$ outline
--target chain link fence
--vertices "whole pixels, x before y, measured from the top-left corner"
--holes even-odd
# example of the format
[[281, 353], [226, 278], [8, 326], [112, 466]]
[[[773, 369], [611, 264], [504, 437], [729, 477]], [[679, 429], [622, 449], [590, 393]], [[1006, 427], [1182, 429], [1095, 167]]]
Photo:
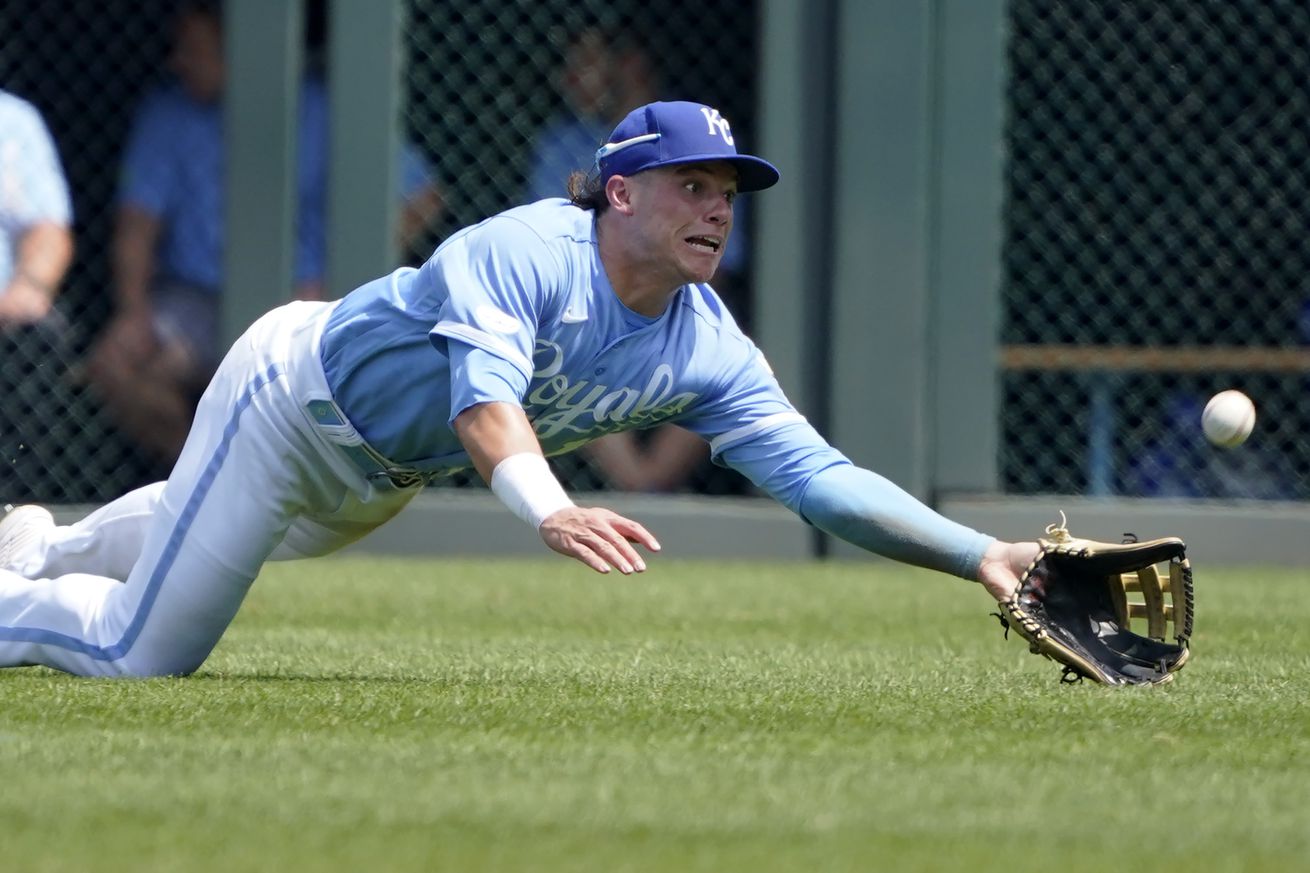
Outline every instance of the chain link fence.
[[[1310, 7], [1291, 0], [1012, 0], [1009, 6], [1003, 355], [1002, 486], [1007, 492], [1298, 498], [1310, 497], [1310, 451], [1299, 437], [1310, 421], [1305, 395], [1310, 317], [1310, 212], [1304, 205], [1310, 180]], [[597, 142], [629, 106], [661, 96], [691, 96], [719, 106], [748, 143], [756, 141], [758, 7], [738, 0], [586, 0], [409, 0], [404, 41], [403, 123], [406, 135], [439, 179], [443, 209], [403, 256], [420, 262], [449, 231], [530, 197], [562, 193], [568, 170], [586, 167]], [[9, 341], [0, 350], [0, 495], [6, 501], [99, 502], [165, 472], [117, 432], [82, 375], [85, 352], [112, 312], [111, 245], [119, 162], [137, 102], [164, 77], [176, 0], [21, 0], [0, 5], [0, 87], [35, 103], [54, 136], [73, 197], [77, 253], [58, 302], [72, 329], [56, 349]], [[1262, 413], [1252, 440], [1238, 450], [1217, 451], [1199, 439], [1199, 407], [1211, 393], [1232, 386], [1251, 394]], [[752, 222], [749, 198], [743, 198], [736, 258], [717, 285], [746, 325], [751, 322], [748, 250]], [[560, 473], [578, 490], [617, 484], [596, 457], [583, 454], [557, 462]], [[698, 459], [674, 487], [716, 493], [741, 491], [741, 480]], [[311, 50], [324, 45], [324, 3], [309, 2]]]
[[[1306, 396], [1310, 334], [1310, 142], [1310, 6], [1288, 0], [1012, 0], [1009, 15], [1006, 233], [1004, 256], [1004, 356], [1003, 471], [1006, 491], [1200, 497], [1303, 498], [1310, 495], [1310, 448], [1301, 437], [1310, 419]], [[1239, 388], [1252, 397], [1261, 413], [1252, 440], [1236, 450], [1213, 449], [1201, 436], [1199, 414], [1207, 398], [1222, 388]]]
[[[550, 0], [411, 0], [406, 7], [403, 122], [411, 146], [437, 176], [443, 207], [404, 251], [402, 261], [419, 264], [451, 230], [532, 197], [563, 193], [566, 170], [585, 167], [598, 143], [626, 110], [649, 99], [690, 96], [716, 104], [750, 142], [755, 94], [757, 11], [753, 3], [736, 0], [581, 2]], [[113, 312], [112, 245], [119, 169], [135, 112], [146, 94], [167, 79], [178, 0], [20, 0], [0, 5], [0, 87], [35, 104], [54, 138], [73, 199], [76, 255], [57, 304], [72, 328], [56, 345], [0, 334], [0, 502], [100, 503], [168, 471], [120, 432], [86, 377], [87, 351]], [[625, 482], [632, 487], [724, 493], [740, 493], [745, 481], [710, 464], [703, 448], [683, 457], [686, 470], [675, 478]], [[559, 473], [576, 489], [610, 487], [616, 478], [594, 455], [558, 460]], [[309, 71], [321, 69], [330, 9], [324, 0], [307, 0], [307, 30]], [[744, 244], [721, 282], [723, 291], [744, 321], [750, 320]], [[626, 457], [646, 458], [661, 445], [659, 434], [644, 434], [620, 448]], [[705, 26], [704, 22], [732, 22], [731, 27]], [[747, 218], [737, 238], [749, 237]]]
[[136, 100], [158, 76], [168, 44], [172, 3], [166, 0], [44, 2], [21, 0], [0, 5], [0, 87], [34, 104], [41, 113], [58, 151], [73, 202], [75, 255], [56, 304], [68, 327], [53, 338], [38, 331], [0, 331], [0, 501], [95, 502], [109, 499], [151, 475], [150, 463], [118, 434], [85, 384], [80, 363], [86, 347], [105, 321], [112, 304], [109, 253], [118, 158]]

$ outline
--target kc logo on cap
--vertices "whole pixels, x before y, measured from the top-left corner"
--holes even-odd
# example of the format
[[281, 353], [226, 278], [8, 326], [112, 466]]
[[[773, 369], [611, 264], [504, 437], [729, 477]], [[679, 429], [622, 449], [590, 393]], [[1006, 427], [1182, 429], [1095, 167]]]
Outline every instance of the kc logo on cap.
[[738, 189], [741, 193], [769, 188], [779, 180], [779, 172], [772, 164], [758, 157], [738, 153], [729, 123], [716, 108], [694, 102], [674, 101], [652, 103], [635, 109], [622, 120], [596, 154], [596, 164], [603, 183], [615, 175], [629, 176], [658, 167], [681, 164], [720, 161], [732, 163], [738, 171]]
[[713, 108], [706, 106], [702, 106], [701, 111], [705, 117], [709, 125], [709, 132], [712, 136], [716, 131], [725, 141], [729, 145], [735, 146], [728, 121], [721, 116], [718, 109]]

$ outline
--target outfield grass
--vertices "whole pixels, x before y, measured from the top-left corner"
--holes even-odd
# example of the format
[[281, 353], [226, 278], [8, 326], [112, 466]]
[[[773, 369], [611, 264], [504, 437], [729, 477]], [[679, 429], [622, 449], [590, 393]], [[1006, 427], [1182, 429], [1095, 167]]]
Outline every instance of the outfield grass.
[[0, 672], [0, 862], [4, 871], [141, 870], [543, 871], [878, 870], [1299, 870], [1310, 862], [1310, 572], [1199, 570], [1194, 661], [1170, 688], [1126, 691], [1058, 684], [1059, 669], [1002, 636], [978, 587], [890, 565], [721, 564], [659, 561], [641, 578], [600, 577], [566, 562], [427, 562], [352, 558], [269, 567], [202, 673], [187, 679], [119, 682], [75, 679], [36, 668]]

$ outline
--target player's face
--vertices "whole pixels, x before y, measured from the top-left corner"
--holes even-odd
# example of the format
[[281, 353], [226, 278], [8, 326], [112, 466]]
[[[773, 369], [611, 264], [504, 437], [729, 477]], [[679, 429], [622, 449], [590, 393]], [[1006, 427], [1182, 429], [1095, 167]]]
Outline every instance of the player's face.
[[733, 205], [737, 190], [737, 171], [730, 163], [719, 161], [659, 168], [641, 174], [643, 234], [653, 256], [668, 265], [679, 285], [689, 282], [708, 282], [717, 270], [733, 225]]

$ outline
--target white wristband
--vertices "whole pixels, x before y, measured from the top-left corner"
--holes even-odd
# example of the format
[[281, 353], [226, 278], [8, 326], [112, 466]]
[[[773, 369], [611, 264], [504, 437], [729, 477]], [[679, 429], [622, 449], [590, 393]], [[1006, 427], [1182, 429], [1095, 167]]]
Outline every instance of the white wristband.
[[506, 457], [497, 464], [492, 473], [490, 484], [491, 490], [514, 514], [537, 529], [548, 516], [559, 510], [574, 505], [542, 456], [531, 452], [524, 452]]

